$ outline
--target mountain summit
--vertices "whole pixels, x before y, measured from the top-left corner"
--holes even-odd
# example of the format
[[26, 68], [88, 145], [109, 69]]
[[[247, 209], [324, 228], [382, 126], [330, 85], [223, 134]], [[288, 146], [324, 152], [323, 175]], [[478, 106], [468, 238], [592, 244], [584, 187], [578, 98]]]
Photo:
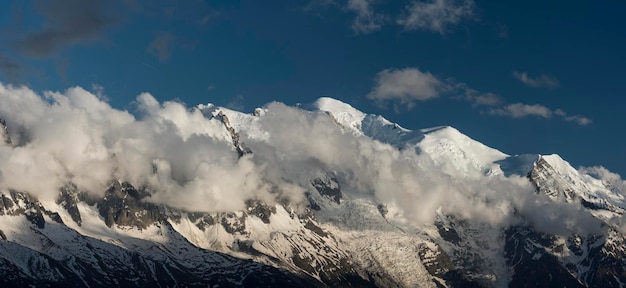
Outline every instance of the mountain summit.
[[[626, 281], [626, 231], [623, 216], [626, 211], [626, 181], [601, 167], [574, 168], [558, 155], [509, 155], [489, 147], [448, 126], [409, 130], [378, 115], [367, 114], [333, 98], [321, 98], [308, 110], [273, 102], [249, 114], [207, 104], [188, 108], [177, 102], [158, 103], [149, 93], [138, 96], [138, 114], [117, 110], [80, 87], [42, 99], [31, 91], [8, 87], [2, 91], [26, 97], [0, 97], [1, 132], [0, 162], [0, 281], [5, 286], [147, 287], [238, 287], [350, 287], [535, 287], [539, 286], [596, 287], [622, 287]], [[30, 107], [20, 112], [6, 107]]]

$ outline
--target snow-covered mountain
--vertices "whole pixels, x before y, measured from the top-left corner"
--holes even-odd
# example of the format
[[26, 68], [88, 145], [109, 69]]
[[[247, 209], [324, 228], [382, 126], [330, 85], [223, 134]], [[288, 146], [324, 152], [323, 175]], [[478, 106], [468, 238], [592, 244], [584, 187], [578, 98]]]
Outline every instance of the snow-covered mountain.
[[[177, 103], [160, 103], [146, 95], [140, 96], [145, 115], [143, 119], [107, 120], [107, 115], [125, 116], [107, 106], [93, 106], [70, 92], [55, 97], [57, 106], [69, 105], [68, 109], [111, 129], [90, 137], [90, 156], [102, 160], [95, 166], [79, 166], [87, 162], [62, 160], [66, 150], [42, 143], [66, 143], [73, 135], [41, 133], [39, 123], [0, 108], [0, 162], [0, 281], [5, 286], [145, 287], [232, 286], [305, 287], [345, 286], [402, 287], [579, 287], [623, 287], [626, 282], [626, 243], [624, 222], [626, 181], [600, 167], [575, 169], [558, 155], [508, 155], [476, 141], [450, 126], [410, 131], [377, 115], [367, 114], [337, 100], [321, 97], [309, 110], [272, 103], [249, 114], [207, 104], [188, 109]], [[50, 176], [34, 168], [24, 170], [20, 161], [29, 161], [28, 153], [51, 147], [67, 181], [50, 193], [18, 188], [30, 186], [15, 180], [22, 173], [40, 173], [24, 181]], [[107, 165], [112, 166], [104, 191], [88, 191], [85, 178]], [[95, 155], [94, 141], [106, 148], [103, 158]], [[38, 121], [60, 121], [65, 118], [51, 113]], [[30, 165], [53, 165], [45, 162]]]

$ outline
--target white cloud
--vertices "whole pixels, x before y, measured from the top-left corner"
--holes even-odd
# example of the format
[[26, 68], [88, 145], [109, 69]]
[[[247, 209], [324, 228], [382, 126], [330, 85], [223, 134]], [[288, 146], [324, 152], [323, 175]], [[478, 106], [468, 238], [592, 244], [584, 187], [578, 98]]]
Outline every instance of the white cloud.
[[473, 94], [466, 95], [467, 100], [471, 101], [472, 102], [476, 105], [481, 105], [492, 106], [500, 104], [503, 100], [498, 96], [490, 92], [487, 93], [472, 95]]
[[537, 88], [542, 87], [551, 88], [555, 88], [560, 86], [560, 82], [554, 77], [543, 74], [537, 77], [530, 77], [527, 72], [522, 72], [514, 71], [513, 76], [527, 86]]
[[465, 0], [460, 3], [454, 0], [433, 0], [428, 2], [414, 1], [406, 7], [406, 12], [397, 19], [397, 23], [401, 25], [408, 30], [422, 30], [445, 34], [450, 26], [458, 25], [463, 19], [472, 19], [475, 14], [474, 10], [475, 4], [473, 0]]
[[550, 118], [553, 113], [550, 109], [542, 105], [537, 104], [533, 105], [529, 105], [520, 103], [516, 103], [514, 104], [510, 104], [498, 109], [493, 109], [489, 112], [495, 115], [508, 116], [514, 118], [522, 118], [528, 116], [536, 116], [546, 118]]
[[505, 102], [502, 98], [491, 92], [484, 93], [476, 90], [461, 82], [457, 82], [451, 78], [441, 81], [429, 72], [422, 72], [418, 68], [411, 67], [402, 69], [386, 69], [376, 74], [375, 85], [367, 96], [367, 98], [383, 104], [388, 101], [395, 101], [395, 110], [400, 110], [398, 104], [410, 109], [419, 101], [425, 101], [440, 97], [442, 95], [457, 95], [450, 98], [468, 101], [474, 106], [489, 106], [496, 107], [489, 110], [488, 114], [506, 116], [513, 118], [521, 118], [532, 116], [548, 119], [556, 115], [559, 119], [585, 126], [593, 123], [590, 118], [579, 115], [570, 116], [562, 109], [553, 110], [541, 104], [532, 105], [521, 103], [507, 104], [498, 108], [497, 107]]
[[379, 30], [383, 26], [385, 18], [382, 14], [376, 13], [372, 7], [374, 0], [348, 0], [347, 7], [346, 9], [355, 13], [356, 15], [352, 23], [352, 27], [353, 31], [357, 34], [365, 34]]
[[501, 108], [492, 109], [488, 112], [493, 115], [507, 116], [513, 118], [521, 118], [529, 116], [536, 116], [544, 118], [550, 118], [554, 115], [558, 116], [562, 119], [569, 122], [574, 122], [580, 125], [585, 126], [591, 124], [592, 120], [586, 117], [578, 115], [573, 116], [569, 116], [566, 112], [561, 109], [552, 110], [545, 106], [539, 104], [531, 105], [520, 103], [513, 104], [507, 105]]
[[367, 95], [367, 98], [378, 101], [398, 101], [402, 104], [407, 106], [409, 109], [413, 107], [416, 101], [423, 101], [433, 99], [439, 97], [441, 90], [445, 88], [441, 81], [434, 76], [429, 72], [422, 72], [416, 68], [406, 68], [404, 69], [386, 69], [378, 73], [375, 80], [375, 85], [371, 92]]
[[[297, 179], [299, 186], [307, 185], [311, 177], [320, 171], [335, 171], [341, 182], [344, 191], [360, 194], [373, 194], [377, 200], [396, 208], [396, 212], [406, 218], [419, 223], [433, 223], [437, 209], [442, 208], [446, 212], [495, 225], [501, 225], [510, 221], [514, 205], [503, 191], [532, 191], [532, 185], [524, 178], [509, 180], [496, 177], [482, 180], [460, 179], [446, 173], [457, 166], [444, 170], [441, 164], [436, 164], [428, 154], [417, 154], [414, 149], [399, 150], [389, 145], [364, 137], [346, 133], [325, 113], [303, 113], [304, 111], [278, 103], [273, 103], [266, 107], [267, 111], [257, 122], [271, 137], [256, 137], [242, 130], [242, 136], [256, 155], [254, 159], [256, 163], [267, 165], [266, 174], [273, 182], [282, 179]], [[479, 176], [483, 172], [476, 170]], [[526, 196], [533, 193], [521, 193]], [[477, 190], [484, 194], [478, 195]]]
[[220, 122], [206, 118], [199, 110], [189, 110], [180, 103], [172, 102], [160, 103], [147, 92], [136, 98], [143, 118], [137, 119], [127, 112], [114, 109], [91, 93], [79, 87], [69, 89], [63, 93], [45, 92], [43, 97], [37, 95], [27, 88], [0, 85], [0, 115], [7, 120], [11, 138], [18, 139], [16, 147], [0, 146], [0, 189], [11, 189], [28, 192], [45, 199], [56, 197], [61, 186], [71, 182], [83, 190], [98, 194], [103, 192], [113, 179], [121, 179], [130, 182], [138, 187], [146, 185], [155, 189], [150, 200], [187, 209], [205, 211], [223, 211], [243, 209], [244, 199], [265, 196], [268, 190], [262, 182], [256, 166], [249, 158], [238, 158], [228, 141], [230, 137]]
[[561, 109], [558, 109], [554, 111], [555, 114], [559, 116], [562, 116], [563, 117], [567, 115], [567, 113]]
[[310, 13], [317, 13], [317, 10], [330, 8], [331, 7], [337, 7], [340, 5], [334, 0], [311, 0], [301, 9], [305, 12]]
[[570, 122], [574, 122], [580, 125], [585, 126], [590, 124], [593, 122], [590, 118], [579, 115], [569, 116], [565, 111], [561, 109], [554, 110], [554, 114], [559, 116], [566, 121]]
[[566, 112], [561, 109], [558, 109], [554, 111], [554, 115], [555, 114], [559, 116], [566, 121], [570, 122], [574, 122], [582, 126], [585, 126], [590, 124], [593, 122], [590, 118], [579, 115], [569, 116]]
[[461, 94], [453, 98], [464, 100], [470, 102], [475, 106], [494, 106], [499, 105], [503, 102], [502, 98], [495, 94], [490, 92], [483, 93], [471, 88], [465, 83], [454, 83], [454, 80], [448, 80], [449, 84], [447, 85], [449, 90], [453, 90]]
[[[592, 167], [581, 167], [578, 169], [579, 173], [590, 176], [597, 179], [602, 180], [603, 184], [605, 185], [614, 192], [622, 196], [626, 196], [626, 182], [619, 174], [611, 172], [606, 168], [602, 166], [594, 166]], [[621, 233], [626, 233], [626, 215], [622, 215], [621, 217], [616, 217], [612, 219], [611, 223], [617, 227]]]
[[498, 36], [500, 38], [508, 38], [509, 36], [509, 27], [505, 25], [500, 23], [498, 24], [497, 24], [495, 28]]
[[170, 32], [161, 31], [155, 33], [155, 37], [150, 43], [146, 51], [154, 56], [161, 62], [166, 62], [170, 60], [174, 47], [174, 41], [176, 40], [176, 36]]
[[568, 116], [564, 118], [566, 121], [575, 122], [579, 124], [584, 126], [588, 125], [592, 123], [592, 120], [586, 117], [577, 115], [575, 116]]
[[591, 167], [580, 167], [579, 172], [583, 174], [587, 174], [592, 176], [598, 179], [602, 180], [616, 188], [622, 194], [626, 197], [626, 181], [623, 180], [619, 174], [612, 172], [606, 168], [602, 166], [593, 166]]

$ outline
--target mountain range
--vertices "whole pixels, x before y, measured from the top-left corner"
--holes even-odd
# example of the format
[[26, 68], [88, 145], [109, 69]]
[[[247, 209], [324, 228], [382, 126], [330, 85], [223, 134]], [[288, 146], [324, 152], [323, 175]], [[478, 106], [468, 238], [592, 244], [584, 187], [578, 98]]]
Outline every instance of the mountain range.
[[[33, 112], [0, 110], [0, 162], [0, 283], [5, 287], [393, 287], [623, 287], [626, 282], [626, 181], [600, 166], [575, 168], [558, 155], [510, 155], [489, 147], [448, 126], [409, 130], [378, 115], [364, 113], [336, 99], [321, 98], [311, 105], [294, 107], [272, 102], [248, 114], [208, 104], [188, 108], [176, 102], [159, 103], [146, 93], [138, 97], [140, 117], [116, 110], [79, 90], [37, 101]], [[37, 104], [52, 112], [40, 113]]]

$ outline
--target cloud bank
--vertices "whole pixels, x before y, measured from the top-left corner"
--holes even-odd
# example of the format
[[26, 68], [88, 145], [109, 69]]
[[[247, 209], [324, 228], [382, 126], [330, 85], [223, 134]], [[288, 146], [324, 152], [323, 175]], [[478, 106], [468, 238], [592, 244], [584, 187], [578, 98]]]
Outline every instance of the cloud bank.
[[0, 114], [6, 121], [14, 147], [3, 146], [0, 151], [0, 188], [27, 191], [43, 198], [55, 198], [59, 188], [70, 182], [75, 184], [81, 189], [96, 194], [102, 193], [113, 179], [127, 180], [138, 187], [146, 186], [155, 188], [151, 201], [169, 203], [173, 206], [202, 211], [218, 211], [244, 208], [242, 199], [252, 197], [253, 190], [260, 197], [266, 190], [249, 158], [238, 158], [227, 141], [219, 140], [229, 138], [220, 122], [207, 119], [201, 112], [188, 110], [184, 105], [174, 102], [159, 103], [149, 94], [145, 93], [137, 97], [138, 109], [141, 117], [137, 118], [127, 112], [114, 109], [93, 94], [79, 87], [71, 88], [63, 93], [45, 92], [42, 97], [25, 87], [0, 86]]
[[[190, 108], [178, 102], [160, 102], [147, 92], [136, 97], [137, 111], [133, 114], [113, 108], [96, 95], [79, 87], [71, 88], [64, 92], [44, 92], [42, 96], [25, 87], [5, 86], [0, 83], [0, 117], [6, 120], [11, 143], [0, 142], [0, 190], [12, 189], [31, 193], [41, 198], [54, 199], [62, 186], [72, 182], [80, 189], [100, 196], [113, 180], [127, 181], [137, 187], [145, 187], [152, 195], [147, 201], [193, 211], [231, 211], [245, 209], [245, 200], [258, 199], [271, 203], [286, 201], [296, 206], [305, 204], [305, 192], [312, 189], [310, 181], [321, 174], [330, 173], [338, 178], [345, 192], [389, 205], [391, 213], [411, 223], [428, 224], [434, 222], [439, 211], [499, 228], [516, 223], [518, 213], [530, 217], [536, 227], [547, 230], [559, 228], [565, 233], [598, 227], [586, 212], [577, 208], [576, 204], [560, 204], [534, 194], [534, 188], [525, 177], [497, 175], [485, 177], [481, 169], [470, 169], [453, 161], [438, 161], [427, 153], [417, 153], [415, 149], [402, 149], [341, 128], [326, 112], [306, 111], [279, 103], [270, 103], [256, 116], [207, 105]], [[212, 117], [218, 110], [227, 113], [252, 153], [239, 157], [232, 144], [232, 136], [221, 121]], [[545, 217], [531, 218], [547, 206], [553, 213]], [[598, 168], [599, 173], [616, 183], [620, 183], [615, 176]], [[566, 215], [578, 220], [561, 223]]]

